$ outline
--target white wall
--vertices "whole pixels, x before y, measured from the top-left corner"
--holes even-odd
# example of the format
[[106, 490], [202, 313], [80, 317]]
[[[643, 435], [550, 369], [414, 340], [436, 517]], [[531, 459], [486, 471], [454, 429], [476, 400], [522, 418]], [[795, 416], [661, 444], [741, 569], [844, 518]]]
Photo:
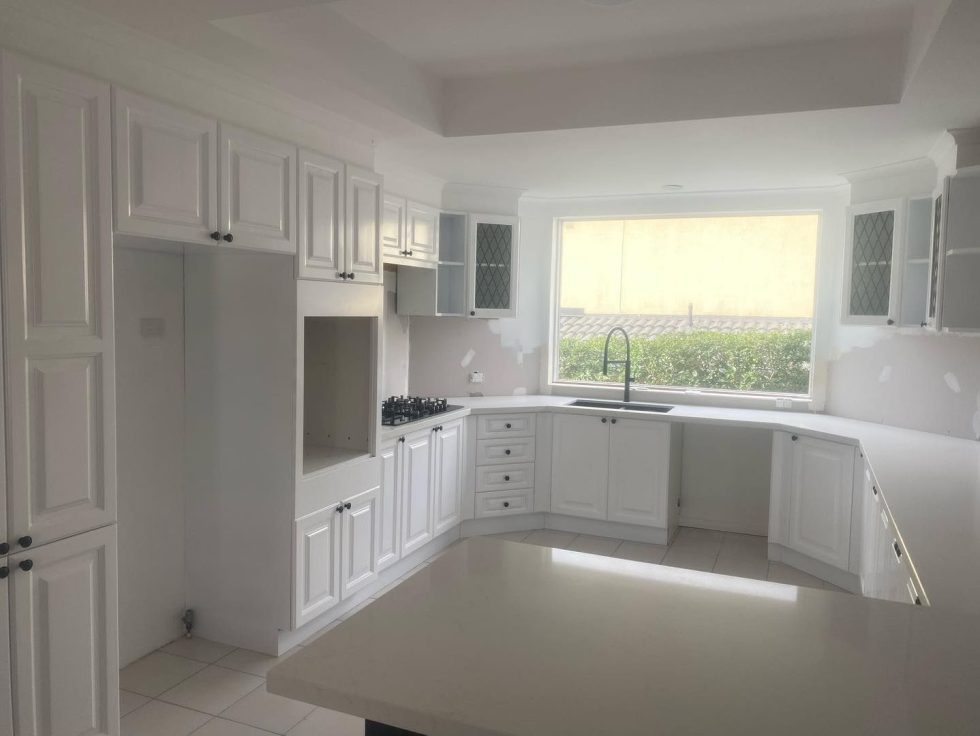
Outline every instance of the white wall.
[[[120, 662], [123, 666], [181, 634], [180, 616], [185, 606], [184, 570], [183, 415], [184, 370], [183, 261], [181, 254], [115, 249], [115, 285], [117, 405]], [[163, 320], [162, 336], [141, 336], [141, 320], [146, 318]]]

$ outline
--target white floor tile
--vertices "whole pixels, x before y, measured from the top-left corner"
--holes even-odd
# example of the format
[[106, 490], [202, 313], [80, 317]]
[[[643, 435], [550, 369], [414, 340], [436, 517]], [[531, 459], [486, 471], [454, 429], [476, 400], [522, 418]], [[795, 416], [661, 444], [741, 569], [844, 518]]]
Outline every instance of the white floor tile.
[[163, 652], [210, 664], [215, 662], [235, 649], [235, 647], [195, 637], [190, 638], [182, 637], [159, 649]]
[[501, 539], [506, 541], [523, 542], [530, 532], [526, 531], [518, 531], [516, 532], [510, 532], [488, 535], [491, 538]]
[[149, 701], [149, 697], [124, 690], [120, 690], [120, 717], [124, 716], [133, 711], [137, 708]]
[[711, 571], [714, 567], [718, 554], [718, 548], [712, 544], [698, 544], [690, 543], [686, 545], [672, 545], [663, 557], [662, 564], [670, 566], [702, 571]]
[[576, 551], [605, 556], [613, 556], [616, 550], [621, 545], [621, 540], [612, 538], [587, 535], [578, 535], [567, 548]]
[[628, 541], [623, 541], [612, 556], [622, 559], [656, 564], [661, 563], [668, 549], [666, 546], [644, 543]]
[[725, 537], [725, 533], [720, 531], [703, 529], [691, 527], [680, 527], [670, 546], [686, 546], [692, 544], [700, 546], [709, 545], [716, 545], [719, 549]]
[[726, 534], [722, 543], [713, 571], [717, 573], [761, 580], [766, 580], [768, 573], [768, 547], [766, 538], [749, 535], [737, 534]]
[[131, 692], [151, 697], [156, 697], [204, 668], [205, 664], [184, 658], [158, 652], [154, 652], [122, 669], [120, 673], [120, 687]]
[[768, 552], [768, 537], [745, 534], [725, 533], [722, 545], [722, 553], [749, 555], [755, 557], [767, 558]]
[[198, 730], [194, 732], [194, 736], [269, 736], [269, 732], [261, 730], [245, 724], [242, 724], [220, 718], [213, 718]]
[[240, 700], [222, 713], [220, 717], [284, 735], [314, 711], [315, 706], [269, 693], [263, 685]]
[[543, 529], [530, 532], [524, 541], [526, 543], [541, 546], [567, 549], [577, 535], [573, 533], [554, 530]]
[[161, 700], [211, 714], [217, 715], [250, 692], [264, 683], [263, 679], [252, 675], [212, 665], [159, 696]]
[[278, 658], [244, 649], [237, 649], [220, 659], [216, 664], [222, 667], [258, 676], [265, 677], [270, 669], [286, 659], [299, 650], [299, 647], [295, 647]]
[[209, 715], [158, 701], [150, 701], [121, 719], [121, 736], [188, 736], [211, 719]]
[[288, 732], [288, 736], [364, 736], [364, 720], [353, 716], [317, 707], [306, 719]]
[[768, 580], [774, 582], [821, 589], [823, 588], [823, 581], [816, 577], [792, 567], [781, 563], [770, 562], [768, 572]]
[[768, 561], [764, 559], [758, 559], [734, 557], [723, 558], [719, 556], [712, 571], [720, 574], [766, 581], [768, 573]]

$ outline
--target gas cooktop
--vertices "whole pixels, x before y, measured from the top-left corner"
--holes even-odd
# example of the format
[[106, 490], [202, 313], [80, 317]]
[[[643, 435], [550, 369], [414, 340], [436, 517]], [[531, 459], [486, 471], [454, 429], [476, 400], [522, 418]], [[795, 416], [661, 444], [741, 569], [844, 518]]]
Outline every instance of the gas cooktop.
[[382, 402], [382, 426], [398, 426], [421, 420], [438, 414], [462, 408], [448, 403], [444, 398], [392, 396]]

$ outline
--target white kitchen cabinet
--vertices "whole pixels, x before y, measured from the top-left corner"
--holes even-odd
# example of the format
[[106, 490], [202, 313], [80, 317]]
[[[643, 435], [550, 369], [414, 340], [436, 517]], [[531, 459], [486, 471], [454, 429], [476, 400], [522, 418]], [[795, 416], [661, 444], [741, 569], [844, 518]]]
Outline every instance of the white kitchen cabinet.
[[461, 510], [463, 436], [463, 420], [459, 419], [439, 426], [434, 433], [434, 466], [433, 481], [435, 486], [434, 499], [434, 535], [438, 536], [460, 522]]
[[341, 596], [345, 598], [374, 582], [378, 576], [377, 560], [378, 558], [379, 488], [373, 488], [346, 500], [343, 504], [342, 520], [341, 579]]
[[222, 239], [240, 248], [296, 254], [297, 250], [296, 213], [296, 174], [297, 152], [295, 145], [222, 123], [219, 127], [220, 194], [219, 225]]
[[405, 198], [385, 193], [383, 198], [382, 237], [383, 254], [385, 258], [399, 259], [406, 256], [406, 212], [408, 203]]
[[518, 260], [519, 220], [515, 217], [478, 214], [469, 214], [468, 219], [468, 248], [467, 309], [469, 316], [480, 318], [511, 318], [517, 315]]
[[936, 308], [936, 324], [940, 329], [957, 332], [980, 332], [980, 302], [977, 298], [977, 285], [980, 281], [980, 199], [980, 170], [971, 169], [946, 179], [944, 197], [945, 210], [939, 227], [941, 234], [941, 250], [933, 256], [940, 259], [933, 267], [934, 272], [938, 271], [934, 292], [938, 301]]
[[804, 555], [842, 570], [850, 569], [850, 549], [855, 456], [856, 450], [854, 446], [797, 434], [776, 431], [774, 435], [772, 485], [770, 508], [770, 542], [781, 544]]
[[378, 568], [379, 572], [400, 559], [400, 524], [399, 511], [400, 477], [402, 460], [401, 449], [404, 441], [401, 437], [396, 443], [381, 449], [379, 453], [382, 470], [379, 497], [379, 523]]
[[9, 564], [6, 557], [0, 557], [0, 736], [14, 736], [13, 725], [11, 667], [9, 601]]
[[862, 497], [862, 509], [861, 516], [862, 522], [861, 545], [860, 574], [862, 594], [867, 597], [880, 597], [881, 585], [881, 574], [878, 549], [880, 545], [881, 528], [880, 517], [883, 507], [880, 493], [869, 466], [865, 462], [862, 474], [862, 484], [860, 490]]
[[329, 506], [296, 521], [294, 535], [294, 591], [293, 624], [296, 629], [337, 605], [341, 599], [340, 574], [340, 539], [342, 519], [335, 506]]
[[423, 430], [406, 436], [403, 445], [402, 490], [400, 496], [402, 511], [401, 552], [403, 557], [426, 544], [434, 537], [433, 528], [434, 516], [432, 512], [433, 498], [432, 470], [433, 464], [433, 430]]
[[348, 278], [361, 282], [380, 284], [382, 280], [381, 229], [383, 213], [382, 177], [369, 170], [349, 164], [346, 170], [346, 259]]
[[331, 281], [346, 280], [345, 239], [345, 164], [340, 160], [301, 148], [298, 155], [299, 180], [298, 185], [298, 252], [297, 273], [300, 278]]
[[860, 204], [851, 207], [845, 247], [845, 264], [842, 321], [849, 324], [893, 325], [900, 317], [898, 296], [902, 281], [901, 245], [905, 234], [907, 200], [898, 199]]
[[110, 94], [109, 85], [5, 53], [2, 57], [2, 152], [3, 171], [2, 232], [3, 300], [6, 397], [7, 479], [10, 488], [7, 533], [0, 538], [17, 551], [29, 540], [35, 546], [114, 522], [116, 515], [115, 400], [110, 162]]
[[[407, 256], [386, 256], [386, 262], [414, 267], [399, 270], [397, 312], [402, 315], [417, 316], [462, 316], [466, 315], [467, 289], [467, 214], [458, 212], [438, 212], [431, 208], [406, 203], [418, 211], [413, 228], [414, 237], [424, 242], [420, 248], [406, 250]], [[432, 258], [425, 243], [429, 238], [429, 218], [433, 218], [439, 230], [436, 238], [437, 258]]]
[[113, 91], [115, 220], [116, 232], [193, 243], [216, 245], [218, 241], [218, 168], [217, 121], [155, 101], [116, 87]]
[[109, 526], [14, 555], [10, 559], [9, 589], [14, 682], [13, 709], [17, 736], [116, 736], [119, 732], [118, 676], [117, 565], [115, 527]]
[[552, 487], [551, 502], [551, 512], [589, 518], [606, 519], [609, 473], [609, 424], [607, 418], [591, 415], [558, 413], [553, 418]]
[[425, 262], [434, 263], [438, 260], [439, 248], [438, 244], [440, 221], [440, 213], [436, 208], [408, 200], [406, 212], [406, 233], [405, 242], [408, 256], [414, 260]]
[[611, 419], [609, 448], [608, 520], [657, 527], [667, 527], [668, 489], [670, 470], [670, 424], [647, 420]]

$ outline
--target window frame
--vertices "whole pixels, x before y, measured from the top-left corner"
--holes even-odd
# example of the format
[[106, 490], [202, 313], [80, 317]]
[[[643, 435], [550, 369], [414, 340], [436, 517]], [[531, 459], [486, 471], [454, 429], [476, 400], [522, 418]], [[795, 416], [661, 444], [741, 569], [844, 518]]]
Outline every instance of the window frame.
[[822, 207], [801, 207], [803, 208], [665, 212], [636, 214], [566, 215], [553, 217], [553, 244], [551, 278], [549, 293], [549, 315], [546, 377], [549, 394], [592, 398], [615, 398], [623, 396], [623, 385], [594, 382], [561, 381], [558, 376], [559, 364], [558, 358], [560, 279], [563, 252], [562, 241], [565, 222], [576, 222], [667, 219], [682, 219], [816, 215], [817, 223], [809, 381], [807, 394], [797, 394], [688, 387], [658, 386], [631, 383], [630, 393], [634, 400], [641, 401], [747, 408], [813, 410], [821, 408], [824, 393], [825, 367], [819, 362], [818, 341], [818, 320], [820, 301], [820, 279], [823, 266], [823, 243], [826, 212]]

